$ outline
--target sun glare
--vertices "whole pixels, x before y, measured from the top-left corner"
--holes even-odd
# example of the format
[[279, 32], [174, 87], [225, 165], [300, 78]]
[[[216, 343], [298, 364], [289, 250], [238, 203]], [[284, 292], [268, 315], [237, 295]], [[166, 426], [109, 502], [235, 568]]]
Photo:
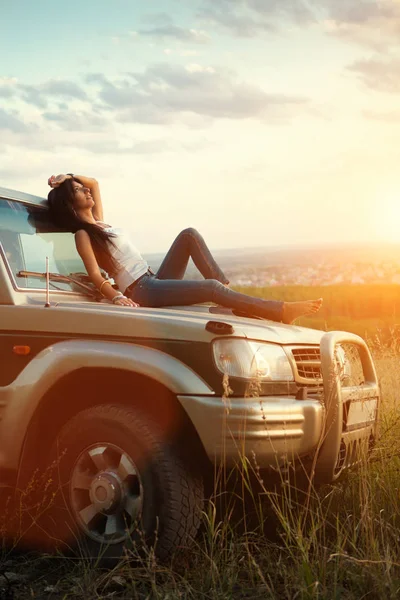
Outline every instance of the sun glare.
[[374, 213], [377, 237], [384, 241], [391, 242], [396, 242], [400, 243], [400, 187], [399, 191], [387, 193], [382, 195], [380, 200], [377, 202]]

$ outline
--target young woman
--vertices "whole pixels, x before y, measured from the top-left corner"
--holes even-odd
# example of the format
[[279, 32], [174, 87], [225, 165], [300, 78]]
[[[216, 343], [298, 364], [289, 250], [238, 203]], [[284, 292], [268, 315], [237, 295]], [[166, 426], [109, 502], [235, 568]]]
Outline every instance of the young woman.
[[[286, 302], [260, 299], [231, 290], [228, 286], [229, 282], [211, 254], [203, 239], [195, 229], [189, 228], [181, 232], [175, 240], [155, 275], [123, 229], [113, 227], [103, 221], [103, 211], [99, 186], [96, 180], [82, 175], [63, 174], [49, 177], [48, 184], [53, 188], [48, 195], [50, 213], [55, 224], [74, 233], [77, 249], [92, 281], [104, 296], [116, 305], [133, 307], [140, 306], [155, 307], [184, 305], [211, 302], [252, 315], [289, 324], [299, 317], [317, 312], [322, 304], [322, 299], [296, 302]], [[203, 282], [182, 280], [190, 257], [204, 278]], [[107, 272], [116, 282], [120, 291], [116, 292], [110, 281], [102, 276], [100, 268]]]

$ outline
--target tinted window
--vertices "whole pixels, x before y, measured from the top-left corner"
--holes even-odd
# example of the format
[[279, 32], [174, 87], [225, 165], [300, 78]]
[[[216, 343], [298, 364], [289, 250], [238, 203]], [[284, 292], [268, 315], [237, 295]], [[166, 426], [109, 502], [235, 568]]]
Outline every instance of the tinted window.
[[[85, 268], [76, 250], [73, 234], [56, 230], [48, 219], [46, 210], [33, 207], [10, 201], [0, 200], [0, 242], [18, 287], [44, 289], [46, 284], [44, 278], [20, 276], [20, 271], [32, 271], [44, 273], [46, 269], [46, 257], [49, 257], [49, 268], [50, 272], [68, 275], [75, 273], [86, 273]], [[51, 289], [72, 290], [70, 283], [51, 282]]]

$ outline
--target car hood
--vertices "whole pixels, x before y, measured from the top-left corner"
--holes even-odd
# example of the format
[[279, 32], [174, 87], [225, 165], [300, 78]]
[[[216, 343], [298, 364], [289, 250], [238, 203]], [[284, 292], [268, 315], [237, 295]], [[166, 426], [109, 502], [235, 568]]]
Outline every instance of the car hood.
[[319, 344], [321, 339], [325, 332], [319, 330], [262, 319], [235, 315], [228, 309], [204, 306], [194, 306], [190, 307], [172, 307], [167, 310], [180, 311], [184, 313], [190, 312], [193, 316], [193, 318], [198, 317], [207, 322], [211, 320], [218, 320], [233, 326], [234, 332], [240, 329], [246, 337], [256, 339], [262, 339], [273, 343], [288, 344], [298, 343], [303, 344]]
[[[219, 307], [204, 305], [184, 307], [150, 308], [139, 307], [135, 308], [116, 306], [105, 302], [97, 303], [90, 302], [62, 301], [45, 309], [42, 304], [31, 300], [28, 305], [13, 308], [18, 311], [19, 324], [24, 330], [49, 331], [84, 336], [91, 335], [129, 339], [138, 338], [151, 338], [209, 342], [219, 335], [206, 330], [205, 326], [210, 321], [218, 321], [232, 325], [234, 332], [230, 335], [281, 344], [319, 344], [324, 332], [295, 325], [288, 325], [272, 321], [234, 315], [230, 310]], [[10, 323], [14, 320], [10, 315]]]

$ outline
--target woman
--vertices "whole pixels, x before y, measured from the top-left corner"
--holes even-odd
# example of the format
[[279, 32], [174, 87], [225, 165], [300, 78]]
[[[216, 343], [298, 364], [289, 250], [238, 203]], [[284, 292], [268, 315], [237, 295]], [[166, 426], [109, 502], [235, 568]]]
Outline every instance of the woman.
[[[134, 307], [138, 306], [157, 307], [211, 302], [252, 315], [289, 324], [299, 317], [317, 312], [322, 304], [322, 299], [297, 302], [285, 302], [260, 299], [233, 291], [228, 286], [229, 282], [215, 261], [200, 234], [191, 228], [182, 231], [175, 240], [156, 274], [152, 272], [123, 229], [112, 227], [103, 221], [103, 211], [99, 186], [96, 180], [82, 175], [63, 174], [49, 177], [48, 184], [53, 188], [48, 195], [50, 212], [53, 220], [60, 227], [74, 232], [76, 245], [91, 280], [104, 296], [117, 305]], [[190, 256], [204, 278], [204, 281], [188, 281], [183, 278]], [[112, 276], [121, 291], [116, 292], [109, 280], [103, 277], [100, 267]]]

